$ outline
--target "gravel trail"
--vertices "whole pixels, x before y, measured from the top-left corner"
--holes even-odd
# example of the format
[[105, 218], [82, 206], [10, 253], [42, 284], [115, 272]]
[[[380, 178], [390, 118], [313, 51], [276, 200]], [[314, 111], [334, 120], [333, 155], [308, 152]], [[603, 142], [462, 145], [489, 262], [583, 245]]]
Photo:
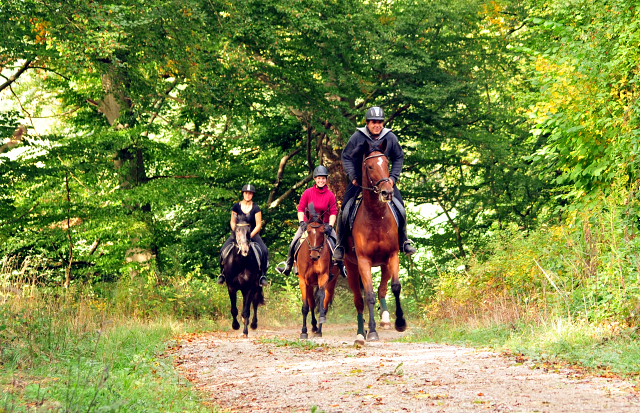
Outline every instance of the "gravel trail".
[[561, 368], [550, 371], [527, 361], [475, 349], [428, 343], [401, 343], [391, 341], [403, 335], [394, 331], [379, 330], [380, 341], [369, 343], [359, 349], [354, 346], [354, 327], [325, 325], [323, 338], [312, 339], [305, 347], [297, 341], [299, 330], [252, 330], [247, 340], [235, 331], [202, 334], [183, 339], [173, 351], [177, 365], [182, 374], [210, 397], [213, 404], [233, 412], [310, 412], [314, 406], [317, 412], [632, 412], [640, 412], [640, 398], [631, 383], [615, 378], [594, 377], [572, 369]]

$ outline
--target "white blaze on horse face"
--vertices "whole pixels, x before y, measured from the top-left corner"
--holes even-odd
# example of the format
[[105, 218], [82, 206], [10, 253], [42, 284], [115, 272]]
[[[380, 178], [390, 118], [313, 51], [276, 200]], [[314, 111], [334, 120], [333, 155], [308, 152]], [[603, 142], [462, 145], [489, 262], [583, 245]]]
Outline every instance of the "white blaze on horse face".
[[382, 166], [384, 161], [382, 157], [379, 157], [377, 161], [377, 164], [380, 166]]

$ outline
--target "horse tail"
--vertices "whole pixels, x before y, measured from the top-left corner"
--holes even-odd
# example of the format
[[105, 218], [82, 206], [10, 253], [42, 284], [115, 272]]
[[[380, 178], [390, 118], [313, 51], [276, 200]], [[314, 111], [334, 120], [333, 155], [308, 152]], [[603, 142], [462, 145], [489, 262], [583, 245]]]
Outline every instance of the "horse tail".
[[257, 306], [264, 305], [265, 303], [264, 298], [263, 289], [264, 288], [260, 287], [254, 296], [254, 298], [253, 300], [255, 305]]

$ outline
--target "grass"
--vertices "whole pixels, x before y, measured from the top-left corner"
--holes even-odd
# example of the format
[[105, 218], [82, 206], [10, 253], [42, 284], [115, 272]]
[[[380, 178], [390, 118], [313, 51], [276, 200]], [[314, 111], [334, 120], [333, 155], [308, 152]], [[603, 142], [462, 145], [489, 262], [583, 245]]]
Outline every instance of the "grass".
[[0, 370], [0, 412], [13, 412], [32, 411], [35, 409], [70, 412], [157, 412], [210, 412], [213, 408], [204, 404], [204, 398], [173, 370], [172, 358], [162, 356], [174, 335], [196, 328], [192, 323], [177, 323], [169, 318], [147, 322], [140, 320], [120, 320], [100, 331], [87, 332], [80, 337], [74, 337], [73, 344], [55, 353], [42, 352], [31, 361], [17, 359], [7, 360]]
[[587, 368], [595, 373], [608, 375], [612, 373], [637, 380], [640, 376], [640, 338], [637, 329], [624, 327], [618, 324], [597, 324], [557, 317], [546, 322], [534, 323], [496, 324], [483, 327], [470, 327], [449, 322], [431, 322], [403, 339], [407, 341], [429, 341], [448, 344], [488, 348], [504, 352], [508, 355], [516, 355], [518, 360], [529, 360], [541, 363], [551, 363], [562, 362]]
[[319, 344], [313, 341], [309, 340], [290, 340], [278, 338], [266, 338], [262, 337], [258, 339], [258, 343], [265, 344], [273, 344], [277, 347], [289, 347], [293, 348], [307, 351], [314, 350], [317, 348], [325, 348], [329, 347], [325, 344]]

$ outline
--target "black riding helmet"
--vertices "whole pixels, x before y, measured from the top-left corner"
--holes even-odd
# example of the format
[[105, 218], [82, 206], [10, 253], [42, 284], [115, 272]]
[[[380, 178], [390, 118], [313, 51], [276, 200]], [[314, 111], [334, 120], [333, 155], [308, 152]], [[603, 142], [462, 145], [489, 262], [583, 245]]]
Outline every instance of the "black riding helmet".
[[255, 187], [251, 184], [248, 184], [243, 186], [241, 192], [250, 192], [255, 194], [256, 192], [256, 191]]
[[313, 177], [323, 176], [327, 177], [329, 174], [329, 172], [325, 166], [321, 165], [314, 169]]
[[365, 115], [365, 119], [366, 121], [373, 120], [380, 120], [384, 121], [385, 119], [383, 110], [380, 107], [374, 106], [368, 109]]

